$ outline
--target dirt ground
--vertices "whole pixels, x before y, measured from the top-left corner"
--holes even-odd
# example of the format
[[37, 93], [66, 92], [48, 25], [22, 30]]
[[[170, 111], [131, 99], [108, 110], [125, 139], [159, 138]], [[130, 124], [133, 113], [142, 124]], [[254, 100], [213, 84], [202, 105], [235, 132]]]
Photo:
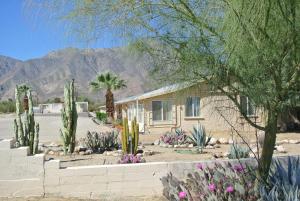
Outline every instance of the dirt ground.
[[[94, 200], [88, 199], [84, 199], [68, 198], [50, 197], [29, 197], [27, 198], [0, 198], [0, 201], [108, 201], [108, 199], [92, 199]], [[121, 201], [119, 200], [128, 201], [167, 201], [165, 198], [161, 197], [146, 197], [134, 198], [126, 197], [128, 198], [121, 197], [123, 198], [109, 199], [109, 201]]]
[[[220, 144], [219, 148], [211, 149], [204, 149], [205, 153], [201, 154], [195, 154], [179, 153], [174, 150], [195, 150], [195, 148], [166, 148], [158, 146], [150, 145], [144, 145], [143, 151], [151, 151], [155, 153], [154, 155], [146, 156], [142, 157], [148, 162], [157, 162], [184, 161], [188, 161], [213, 160], [220, 160], [218, 159], [214, 159], [213, 155], [222, 155], [222, 153], [229, 151], [231, 145], [224, 145]], [[46, 160], [53, 159], [59, 159], [61, 162], [61, 167], [83, 166], [90, 165], [100, 165], [117, 164], [121, 157], [115, 156], [107, 156], [103, 154], [92, 154], [90, 155], [74, 155], [64, 156], [46, 155]], [[284, 155], [295, 155], [300, 154], [300, 144], [281, 144], [288, 153], [276, 153], [275, 151], [275, 156]], [[293, 140], [300, 140], [300, 133], [283, 133], [277, 135], [278, 140], [282, 140], [286, 139]], [[141, 143], [152, 142], [159, 137], [159, 135], [154, 137], [150, 135], [148, 136], [141, 136]]]

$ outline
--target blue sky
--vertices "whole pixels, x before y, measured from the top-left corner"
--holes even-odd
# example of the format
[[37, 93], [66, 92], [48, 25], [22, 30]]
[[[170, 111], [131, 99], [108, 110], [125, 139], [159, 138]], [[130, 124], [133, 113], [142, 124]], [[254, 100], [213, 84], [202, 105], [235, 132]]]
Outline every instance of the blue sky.
[[36, 17], [31, 16], [31, 14], [28, 9], [24, 9], [24, 5], [22, 0], [0, 0], [0, 55], [7, 56], [22, 60], [26, 60], [43, 56], [47, 54], [48, 52], [68, 47], [89, 48], [99, 48], [116, 46], [116, 41], [108, 35], [103, 42], [100, 41], [92, 44], [81, 43], [77, 40], [68, 38], [67, 31], [62, 28], [62, 26], [56, 25], [52, 22], [48, 22], [38, 16]]

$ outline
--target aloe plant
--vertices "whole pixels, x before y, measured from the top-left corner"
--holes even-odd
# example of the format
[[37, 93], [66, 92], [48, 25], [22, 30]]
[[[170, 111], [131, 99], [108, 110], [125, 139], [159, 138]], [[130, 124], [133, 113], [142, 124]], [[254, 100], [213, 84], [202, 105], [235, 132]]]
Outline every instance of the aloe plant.
[[235, 143], [231, 145], [229, 152], [228, 158], [231, 159], [250, 158], [249, 157], [250, 149], [247, 147], [242, 146], [238, 144], [235, 144]]

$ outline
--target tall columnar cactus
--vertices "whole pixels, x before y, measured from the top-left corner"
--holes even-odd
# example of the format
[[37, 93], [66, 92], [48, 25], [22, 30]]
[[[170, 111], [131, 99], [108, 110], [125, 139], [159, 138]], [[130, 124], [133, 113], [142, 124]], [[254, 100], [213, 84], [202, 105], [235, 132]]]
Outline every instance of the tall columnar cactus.
[[139, 124], [137, 123], [136, 116], [133, 121], [131, 123], [131, 128], [132, 144], [132, 149], [131, 149], [133, 153], [131, 154], [135, 154], [137, 153], [139, 138]]
[[35, 122], [34, 118], [33, 105], [31, 91], [30, 89], [27, 89], [26, 94], [28, 98], [28, 110], [25, 110], [23, 115], [21, 112], [20, 95], [18, 86], [16, 86], [15, 93], [16, 105], [16, 109], [17, 119], [14, 120], [14, 128], [16, 141], [16, 145], [19, 146], [29, 146], [30, 150], [30, 154], [34, 154], [38, 153], [39, 133], [39, 124]]
[[123, 122], [122, 139], [122, 149], [124, 153], [136, 154], [137, 153], [139, 138], [139, 127], [135, 117], [131, 124], [131, 132], [129, 132], [128, 119], [126, 118], [124, 118]]
[[71, 153], [73, 153], [75, 148], [76, 131], [77, 125], [78, 114], [77, 114], [75, 98], [74, 87], [74, 79], [73, 81], [65, 85], [64, 90], [64, 107], [61, 112], [63, 127], [60, 131], [61, 136], [63, 143], [64, 150], [64, 154]]
[[127, 153], [129, 152], [129, 148], [128, 143], [129, 133], [128, 120], [129, 119], [125, 118], [123, 120], [123, 128], [121, 137], [122, 139], [121, 138], [122, 143], [122, 147], [123, 153]]

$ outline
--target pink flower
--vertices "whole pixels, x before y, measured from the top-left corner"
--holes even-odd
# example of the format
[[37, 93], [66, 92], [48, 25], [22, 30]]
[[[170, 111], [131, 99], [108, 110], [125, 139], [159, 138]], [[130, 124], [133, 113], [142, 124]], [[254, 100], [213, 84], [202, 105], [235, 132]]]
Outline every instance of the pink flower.
[[228, 193], [230, 193], [234, 192], [234, 187], [232, 186], [228, 186], [226, 189], [227, 194]]
[[179, 198], [181, 199], [185, 199], [187, 195], [187, 193], [183, 191], [179, 192]]
[[211, 183], [208, 187], [208, 189], [212, 192], [214, 192], [216, 189], [216, 185], [213, 183]]
[[199, 163], [196, 165], [197, 169], [201, 170], [205, 169], [204, 168], [203, 164]]
[[238, 164], [240, 165], [234, 165], [233, 169], [237, 172], [239, 173], [244, 171], [246, 169], [242, 166], [244, 165]]

